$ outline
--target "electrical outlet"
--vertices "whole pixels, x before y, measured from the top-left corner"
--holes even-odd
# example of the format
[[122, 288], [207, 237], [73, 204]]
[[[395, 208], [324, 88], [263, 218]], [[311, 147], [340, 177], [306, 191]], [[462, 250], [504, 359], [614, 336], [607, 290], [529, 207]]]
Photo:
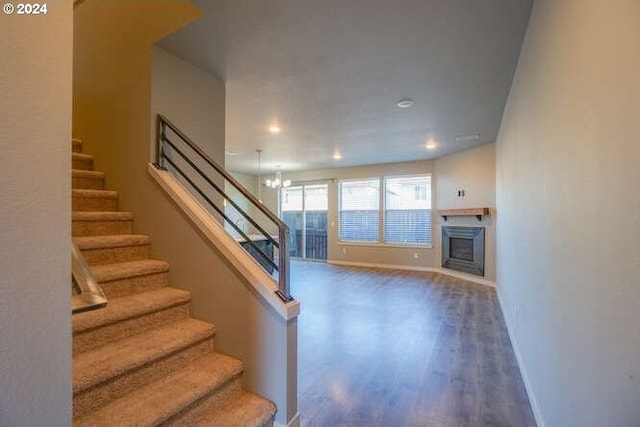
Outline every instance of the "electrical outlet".
[[342, 248], [342, 254], [345, 255], [347, 254], [347, 250], [346, 248]]
[[419, 258], [419, 254], [418, 253], [414, 253], [413, 256], [414, 259], [418, 259]]

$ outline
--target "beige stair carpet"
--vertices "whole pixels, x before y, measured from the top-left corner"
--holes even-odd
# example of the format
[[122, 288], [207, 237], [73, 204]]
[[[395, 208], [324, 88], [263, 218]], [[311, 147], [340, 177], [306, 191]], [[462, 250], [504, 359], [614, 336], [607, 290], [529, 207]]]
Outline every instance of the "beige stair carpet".
[[73, 315], [73, 416], [75, 426], [153, 426], [160, 425], [240, 427], [272, 427], [276, 409], [272, 402], [242, 389], [242, 362], [216, 352], [214, 348], [215, 326], [192, 318], [189, 313], [190, 292], [169, 287], [169, 264], [163, 261], [150, 259], [150, 236], [134, 234], [134, 219], [131, 213], [118, 211], [118, 192], [105, 189], [106, 178], [104, 173], [93, 170], [94, 158], [83, 152], [82, 141], [74, 139], [72, 143], [72, 237], [107, 296], [109, 304], [103, 309]]

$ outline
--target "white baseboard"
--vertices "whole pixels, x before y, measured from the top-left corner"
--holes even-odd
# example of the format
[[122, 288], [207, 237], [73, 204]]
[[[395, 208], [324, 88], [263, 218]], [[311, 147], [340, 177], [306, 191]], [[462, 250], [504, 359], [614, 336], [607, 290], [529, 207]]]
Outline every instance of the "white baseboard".
[[482, 278], [446, 269], [433, 267], [425, 267], [401, 265], [368, 263], [333, 260], [327, 260], [327, 263], [334, 265], [350, 266], [357, 267], [373, 268], [394, 269], [412, 271], [416, 271], [433, 272], [458, 278], [491, 287], [495, 287], [495, 282]]
[[507, 313], [503, 304], [499, 289], [497, 289], [497, 294], [499, 303], [507, 329], [508, 334], [510, 338], [511, 343], [518, 365], [519, 369], [531, 407], [537, 427], [546, 427], [535, 395], [533, 392], [525, 366], [522, 360], [518, 345], [507, 317]]
[[285, 425], [281, 424], [276, 421], [274, 421], [274, 427], [300, 427], [300, 414], [298, 411], [292, 418], [287, 425]]

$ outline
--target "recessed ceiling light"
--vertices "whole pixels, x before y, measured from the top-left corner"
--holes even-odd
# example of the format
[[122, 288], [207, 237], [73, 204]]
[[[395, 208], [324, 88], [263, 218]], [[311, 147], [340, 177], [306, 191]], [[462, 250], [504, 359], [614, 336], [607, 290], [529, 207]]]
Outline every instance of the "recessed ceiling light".
[[271, 133], [276, 134], [280, 132], [281, 130], [279, 126], [275, 125], [271, 125], [269, 128], [269, 130]]
[[407, 108], [411, 107], [414, 103], [415, 102], [411, 99], [409, 98], [405, 98], [397, 102], [397, 106], [400, 108]]
[[335, 160], [341, 160], [342, 158], [342, 156], [340, 152], [334, 152], [333, 156], [331, 157]]
[[426, 143], [425, 148], [429, 150], [433, 150], [437, 148], [437, 144], [435, 142], [431, 141], [430, 141]]
[[458, 142], [462, 142], [475, 141], [479, 139], [480, 135], [478, 134], [474, 134], [470, 135], [467, 135], [456, 137], [456, 141]]

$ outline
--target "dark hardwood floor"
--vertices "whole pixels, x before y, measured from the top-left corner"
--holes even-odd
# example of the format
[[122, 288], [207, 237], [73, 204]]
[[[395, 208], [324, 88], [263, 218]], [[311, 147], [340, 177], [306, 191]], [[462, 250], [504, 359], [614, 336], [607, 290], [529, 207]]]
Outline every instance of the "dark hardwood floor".
[[299, 318], [299, 360], [298, 405], [303, 426], [431, 426], [436, 427], [489, 426], [536, 426], [494, 289], [446, 276], [430, 273], [344, 267], [312, 262], [292, 261], [292, 294], [301, 302], [302, 312]]

